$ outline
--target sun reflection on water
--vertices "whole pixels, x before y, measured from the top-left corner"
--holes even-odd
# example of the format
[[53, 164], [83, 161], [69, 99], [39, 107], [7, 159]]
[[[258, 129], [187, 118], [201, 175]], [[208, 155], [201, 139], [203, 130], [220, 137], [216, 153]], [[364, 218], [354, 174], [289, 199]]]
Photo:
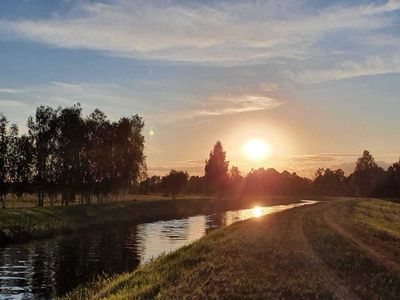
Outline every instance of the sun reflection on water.
[[262, 211], [261, 207], [257, 206], [256, 206], [252, 209], [252, 213], [253, 217], [257, 218], [261, 216], [262, 216]]

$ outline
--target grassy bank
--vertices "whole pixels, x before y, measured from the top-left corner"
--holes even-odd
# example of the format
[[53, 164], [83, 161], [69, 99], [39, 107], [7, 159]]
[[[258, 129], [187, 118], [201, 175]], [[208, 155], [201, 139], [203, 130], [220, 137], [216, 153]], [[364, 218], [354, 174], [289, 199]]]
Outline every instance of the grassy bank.
[[298, 298], [380, 299], [397, 299], [400, 292], [400, 273], [398, 256], [400, 247], [400, 204], [370, 199], [340, 199], [294, 209], [256, 219], [247, 220], [213, 232], [200, 240], [178, 251], [155, 260], [141, 267], [134, 272], [96, 281], [67, 295], [65, 299], [154, 299], [226, 299], [249, 298], [253, 299]]
[[[66, 207], [21, 208], [0, 210], [0, 244], [3, 245], [10, 242], [21, 242], [37, 238], [51, 237], [58, 234], [69, 233], [79, 230], [104, 226], [110, 226], [127, 222], [134, 223], [147, 222], [155, 220], [176, 218], [219, 211], [231, 208], [238, 208], [245, 207], [253, 203], [246, 200], [242, 201], [231, 201], [220, 199], [203, 198], [186, 198], [174, 200], [150, 200], [109, 203], [103, 204], [81, 205], [74, 205]], [[258, 199], [258, 203], [266, 205], [290, 203], [296, 200], [289, 198], [270, 198], [268, 199]]]
[[[107, 195], [101, 199], [103, 203], [112, 202], [147, 201], [154, 201], [171, 200], [171, 197], [158, 192], [157, 194], [129, 194], [121, 196], [122, 195]], [[8, 192], [5, 202], [7, 208], [32, 208], [37, 207], [37, 194], [24, 194], [22, 199], [18, 199], [16, 195]], [[197, 199], [201, 198], [197, 195], [182, 195], [178, 198], [181, 200], [186, 199]], [[53, 206], [62, 206], [61, 195], [57, 195], [53, 202]], [[44, 202], [44, 207], [51, 207], [51, 202], [49, 197], [45, 195]], [[70, 205], [81, 205], [80, 200], [78, 196], [75, 200], [70, 202]], [[98, 200], [94, 199], [92, 200], [94, 203]]]

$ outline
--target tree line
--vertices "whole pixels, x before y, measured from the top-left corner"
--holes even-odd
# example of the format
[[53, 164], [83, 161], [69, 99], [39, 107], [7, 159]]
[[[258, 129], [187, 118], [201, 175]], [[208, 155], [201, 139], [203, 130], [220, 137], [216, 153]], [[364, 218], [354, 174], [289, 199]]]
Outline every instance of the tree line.
[[175, 170], [164, 176], [145, 177], [146, 169], [144, 152], [143, 119], [137, 115], [122, 118], [114, 122], [110, 121], [104, 113], [97, 109], [87, 116], [83, 117], [81, 105], [77, 104], [70, 107], [63, 107], [54, 108], [47, 106], [38, 107], [34, 116], [29, 117], [27, 123], [27, 133], [21, 135], [17, 125], [9, 123], [6, 117], [0, 113], [0, 201], [4, 208], [6, 195], [11, 192], [20, 200], [27, 194], [37, 194], [37, 206], [43, 206], [46, 196], [52, 206], [60, 196], [62, 205], [67, 205], [78, 197], [81, 203], [91, 203], [94, 198], [99, 202], [110, 195], [125, 196], [128, 192], [141, 193], [163, 193], [176, 198], [179, 193], [203, 194], [214, 195], [218, 197], [234, 197], [279, 195], [284, 196], [325, 196], [400, 197], [400, 162], [396, 162], [386, 170], [378, 166], [369, 152], [365, 151], [357, 161], [354, 172], [348, 176], [340, 169], [319, 168], [312, 180], [287, 171], [279, 172], [272, 168], [253, 169], [244, 177], [236, 166], [229, 167], [224, 148], [218, 140], [205, 163], [204, 176], [190, 176], [187, 172]]
[[175, 196], [180, 192], [198, 194], [211, 194], [223, 197], [268, 196], [278, 195], [283, 196], [345, 196], [368, 197], [400, 197], [400, 162], [396, 162], [386, 170], [378, 166], [370, 152], [365, 150], [356, 162], [354, 172], [347, 177], [342, 169], [333, 170], [326, 168], [318, 168], [313, 179], [302, 177], [297, 174], [286, 171], [280, 172], [272, 168], [261, 168], [252, 170], [244, 177], [235, 165], [230, 168], [222, 144], [218, 141], [210, 153], [209, 157], [205, 162], [205, 176], [190, 176], [186, 172], [173, 170], [164, 177], [156, 176], [149, 177], [140, 183], [141, 192], [155, 193], [161, 192]]
[[8, 193], [14, 193], [20, 200], [26, 193], [37, 194], [37, 206], [44, 206], [45, 195], [50, 199], [51, 205], [61, 194], [61, 203], [66, 206], [79, 195], [81, 203], [90, 203], [95, 196], [98, 201], [110, 194], [124, 194], [136, 184], [145, 171], [144, 138], [142, 131], [144, 124], [143, 120], [137, 115], [122, 118], [115, 122], [110, 121], [104, 113], [96, 108], [89, 116], [83, 117], [81, 105], [77, 104], [67, 108], [43, 106], [38, 107], [34, 116], [28, 118], [27, 125], [28, 133], [20, 135], [17, 124], [10, 124], [6, 117], [0, 113], [0, 200], [5, 207], [5, 198]]

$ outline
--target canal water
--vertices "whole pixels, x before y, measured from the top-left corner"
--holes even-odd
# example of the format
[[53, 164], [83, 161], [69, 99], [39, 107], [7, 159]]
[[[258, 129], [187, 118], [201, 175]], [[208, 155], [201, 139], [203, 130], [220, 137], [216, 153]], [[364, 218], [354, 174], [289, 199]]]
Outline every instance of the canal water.
[[200, 238], [210, 231], [220, 227], [227, 226], [235, 222], [285, 210], [293, 207], [315, 203], [315, 201], [303, 200], [302, 202], [288, 205], [280, 205], [237, 210], [208, 215], [199, 215], [186, 218], [161, 221], [121, 227], [120, 226], [105, 230], [96, 230], [18, 245], [11, 245], [0, 249], [0, 299], [50, 299], [63, 294], [103, 273], [110, 274], [120, 273], [133, 270], [138, 266], [163, 253], [171, 252]]

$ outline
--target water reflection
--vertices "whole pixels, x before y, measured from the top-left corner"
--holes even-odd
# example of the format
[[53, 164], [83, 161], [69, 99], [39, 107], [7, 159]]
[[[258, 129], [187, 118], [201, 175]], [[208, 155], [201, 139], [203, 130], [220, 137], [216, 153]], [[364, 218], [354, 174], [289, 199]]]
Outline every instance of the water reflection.
[[188, 218], [154, 222], [122, 227], [115, 227], [110, 230], [99, 230], [77, 234], [70, 236], [34, 242], [22, 245], [13, 245], [0, 249], [0, 299], [34, 299], [41, 298], [50, 299], [63, 294], [77, 286], [92, 279], [95, 275], [103, 273], [111, 274], [134, 270], [140, 263], [146, 262], [162, 253], [173, 251], [201, 237], [209, 231], [219, 227], [229, 225], [237, 221], [259, 216], [283, 210], [295, 206], [314, 203], [311, 200], [300, 204], [263, 207], [233, 211], [217, 214], [194, 216]]
[[262, 214], [262, 209], [258, 206], [257, 206], [252, 209], [252, 213], [253, 217], [257, 218], [261, 216]]

